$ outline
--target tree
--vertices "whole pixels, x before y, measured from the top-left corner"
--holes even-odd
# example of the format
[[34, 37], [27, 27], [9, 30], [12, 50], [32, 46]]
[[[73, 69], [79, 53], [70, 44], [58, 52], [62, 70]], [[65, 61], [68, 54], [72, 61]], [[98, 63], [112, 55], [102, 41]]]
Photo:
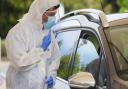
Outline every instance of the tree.
[[66, 12], [71, 12], [69, 11], [81, 9], [90, 8], [101, 9], [100, 1], [98, 0], [61, 0], [61, 1], [64, 5]]
[[119, 12], [128, 12], [128, 0], [117, 0], [117, 3], [119, 6], [120, 7]]
[[[104, 9], [108, 7], [109, 6], [111, 6], [111, 11], [112, 13], [115, 12], [113, 13], [122, 12], [128, 12], [128, 0], [103, 0], [103, 5]], [[107, 10], [109, 9], [106, 9], [107, 13], [108, 11]]]
[[[68, 66], [69, 68], [68, 64], [69, 66], [70, 55], [65, 55], [63, 56], [62, 56], [60, 60], [61, 60], [60, 65], [58, 72], [58, 76], [66, 80], [67, 80], [70, 75], [68, 73], [72, 71], [69, 71]], [[75, 59], [73, 69], [73, 74], [78, 72], [79, 70], [79, 57], [78, 53], [75, 57]]]
[[8, 32], [18, 21], [17, 20], [21, 18], [23, 15], [24, 14], [27, 12], [30, 5], [33, 0], [1, 0], [0, 3], [0, 14], [1, 12], [0, 17], [0, 36], [1, 38], [5, 38]]
[[[111, 8], [110, 12], [114, 12], [115, 13], [119, 11], [119, 7], [117, 3], [117, 0], [104, 0], [104, 8], [106, 8], [108, 4], [109, 6], [110, 4]], [[107, 8], [106, 10], [108, 10]]]
[[67, 70], [68, 64], [70, 57], [69, 55], [64, 55], [66, 56], [62, 56], [60, 60], [61, 60], [58, 72], [58, 76], [64, 79], [67, 79], [68, 74]]
[[[0, 37], [5, 38], [9, 30], [18, 22], [17, 20], [21, 18], [23, 15], [24, 14], [28, 11], [29, 7], [33, 0], [0, 0]], [[68, 12], [79, 9], [92, 8], [93, 8], [97, 9], [102, 10], [101, 4], [100, 1], [101, 0], [64, 0], [60, 0], [64, 5], [66, 12]], [[103, 1], [103, 7], [106, 13], [117, 12], [127, 12], [128, 10], [128, 0], [102, 0], [101, 1]]]

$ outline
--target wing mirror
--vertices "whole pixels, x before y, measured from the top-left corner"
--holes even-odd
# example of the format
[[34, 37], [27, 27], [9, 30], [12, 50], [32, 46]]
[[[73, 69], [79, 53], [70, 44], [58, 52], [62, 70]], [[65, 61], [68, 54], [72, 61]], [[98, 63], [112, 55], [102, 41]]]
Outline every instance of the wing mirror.
[[69, 81], [69, 85], [71, 89], [94, 89], [95, 85], [95, 81], [91, 73], [87, 72], [80, 72], [76, 74], [75, 74], [69, 78], [68, 83]]

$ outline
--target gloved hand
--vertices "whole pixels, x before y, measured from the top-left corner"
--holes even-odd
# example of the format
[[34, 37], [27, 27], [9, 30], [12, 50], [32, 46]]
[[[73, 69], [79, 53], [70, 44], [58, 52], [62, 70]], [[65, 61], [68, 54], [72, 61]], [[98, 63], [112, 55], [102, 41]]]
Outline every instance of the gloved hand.
[[42, 47], [45, 52], [49, 46], [51, 42], [51, 30], [50, 30], [47, 36], [44, 37], [42, 41], [41, 47], [41, 49]]
[[47, 77], [46, 75], [45, 80], [46, 78], [46, 83], [48, 88], [52, 88], [54, 84], [54, 81], [52, 76]]

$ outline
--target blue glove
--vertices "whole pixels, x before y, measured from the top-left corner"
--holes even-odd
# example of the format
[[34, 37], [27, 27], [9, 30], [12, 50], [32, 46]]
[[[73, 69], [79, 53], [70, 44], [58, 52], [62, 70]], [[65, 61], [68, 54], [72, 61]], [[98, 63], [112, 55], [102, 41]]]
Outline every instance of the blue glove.
[[48, 88], [52, 88], [54, 84], [54, 81], [52, 77], [51, 76], [47, 77], [46, 75], [46, 80], [47, 86]]
[[45, 49], [43, 50], [46, 51], [49, 46], [51, 42], [51, 30], [50, 30], [47, 36], [44, 37], [42, 41], [41, 48]]

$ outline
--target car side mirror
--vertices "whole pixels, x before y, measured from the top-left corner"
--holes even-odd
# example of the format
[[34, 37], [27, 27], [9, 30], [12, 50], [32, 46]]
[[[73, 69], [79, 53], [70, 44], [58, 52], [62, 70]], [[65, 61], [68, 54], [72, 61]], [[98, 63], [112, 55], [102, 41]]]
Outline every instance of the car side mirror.
[[76, 74], [75, 74], [69, 78], [68, 83], [69, 81], [69, 87], [70, 85], [71, 89], [90, 89], [88, 88], [93, 89], [94, 86], [95, 88], [95, 81], [91, 73], [87, 72], [80, 72]]

